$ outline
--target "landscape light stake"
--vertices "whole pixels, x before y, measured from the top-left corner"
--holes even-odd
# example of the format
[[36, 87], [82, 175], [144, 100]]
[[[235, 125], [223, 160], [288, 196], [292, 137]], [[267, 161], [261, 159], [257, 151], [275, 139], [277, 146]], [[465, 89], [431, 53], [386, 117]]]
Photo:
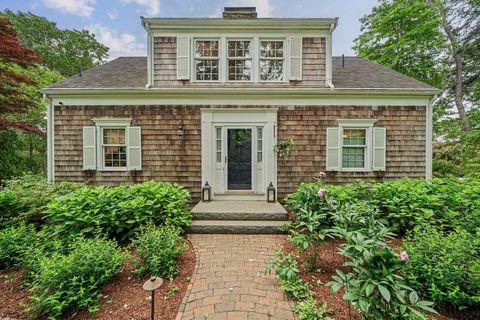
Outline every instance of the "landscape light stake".
[[155, 290], [161, 287], [163, 283], [163, 279], [152, 276], [151, 278], [144, 283], [143, 288], [146, 291], [151, 291], [151, 320], [154, 320], [155, 306]]

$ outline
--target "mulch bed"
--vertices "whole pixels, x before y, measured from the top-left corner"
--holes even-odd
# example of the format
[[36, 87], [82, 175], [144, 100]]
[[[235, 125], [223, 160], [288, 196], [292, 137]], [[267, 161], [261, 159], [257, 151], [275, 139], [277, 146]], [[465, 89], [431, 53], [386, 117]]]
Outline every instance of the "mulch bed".
[[[300, 271], [299, 276], [305, 281], [309, 283], [311, 290], [315, 292], [317, 300], [319, 304], [326, 302], [329, 308], [332, 312], [331, 317], [338, 320], [360, 320], [362, 315], [346, 302], [342, 297], [344, 293], [343, 288], [333, 296], [330, 292], [330, 287], [324, 285], [331, 280], [331, 276], [336, 274], [336, 269], [340, 269], [344, 272], [349, 272], [348, 268], [343, 267], [344, 257], [338, 254], [338, 247], [343, 241], [331, 239], [327, 241], [326, 245], [320, 248], [321, 257], [318, 262], [313, 271], [307, 272], [301, 262], [304, 261], [295, 245], [286, 241], [283, 247], [284, 253], [293, 255], [299, 263]], [[467, 311], [453, 311], [447, 314], [435, 315], [433, 317], [438, 320], [476, 320], [480, 319], [480, 310], [469, 310]], [[399, 238], [391, 239], [390, 246], [396, 249], [402, 245], [402, 240]]]
[[[81, 311], [76, 314], [68, 314], [64, 318], [73, 320], [90, 319], [120, 320], [125, 319], [150, 319], [151, 301], [151, 294], [144, 291], [142, 287], [144, 282], [149, 279], [149, 275], [139, 279], [134, 275], [132, 264], [127, 261], [121, 273], [105, 285], [102, 291], [101, 308], [95, 315], [90, 316], [87, 311]], [[192, 244], [188, 243], [190, 248], [179, 256], [178, 261], [180, 272], [171, 283], [166, 279], [161, 287], [155, 291], [155, 319], [174, 320], [194, 270], [195, 266], [195, 256]], [[0, 317], [9, 317], [13, 319], [23, 319], [29, 316], [18, 303], [28, 303], [29, 293], [26, 288], [21, 288], [23, 270], [11, 270], [0, 273]], [[166, 293], [173, 287], [179, 288], [174, 296], [167, 298]]]

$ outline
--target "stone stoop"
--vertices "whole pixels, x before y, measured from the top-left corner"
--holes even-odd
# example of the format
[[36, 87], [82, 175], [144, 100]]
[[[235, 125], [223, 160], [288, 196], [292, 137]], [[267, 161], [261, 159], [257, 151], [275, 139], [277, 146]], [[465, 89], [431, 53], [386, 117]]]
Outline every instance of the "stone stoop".
[[188, 233], [247, 234], [272, 234], [283, 233], [278, 228], [288, 221], [288, 213], [278, 202], [274, 203], [268, 203], [264, 201], [236, 200], [221, 200], [223, 201], [202, 202], [198, 203], [191, 211], [193, 216], [193, 221], [191, 226], [187, 231]]

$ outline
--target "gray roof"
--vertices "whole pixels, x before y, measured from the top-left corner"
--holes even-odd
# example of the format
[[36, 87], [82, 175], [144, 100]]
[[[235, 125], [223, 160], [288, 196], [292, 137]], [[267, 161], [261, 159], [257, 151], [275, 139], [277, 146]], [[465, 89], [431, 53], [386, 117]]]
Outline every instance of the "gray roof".
[[[334, 87], [340, 89], [388, 89], [392, 90], [396, 89], [405, 90], [436, 90], [433, 87], [361, 57], [345, 57], [345, 62], [342, 68], [342, 57], [333, 57], [333, 69], [332, 71]], [[96, 88], [144, 88], [147, 83], [147, 57], [120, 57], [96, 68], [83, 72], [81, 76], [76, 75], [49, 87], [49, 89], [62, 88], [81, 88], [85, 89]]]

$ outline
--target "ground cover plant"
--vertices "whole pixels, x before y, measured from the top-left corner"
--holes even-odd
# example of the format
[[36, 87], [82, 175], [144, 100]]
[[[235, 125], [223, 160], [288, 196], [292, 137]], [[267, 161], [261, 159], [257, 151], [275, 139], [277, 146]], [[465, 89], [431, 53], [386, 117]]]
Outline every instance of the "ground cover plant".
[[53, 233], [60, 234], [69, 237], [75, 237], [79, 235], [88, 236], [94, 236], [100, 234], [106, 234], [122, 241], [130, 239], [139, 227], [148, 223], [171, 225], [183, 228], [189, 225], [191, 221], [191, 214], [188, 210], [190, 196], [187, 190], [180, 185], [164, 182], [149, 181], [144, 183], [131, 186], [107, 187], [87, 187], [79, 189], [62, 197], [55, 199], [48, 204], [48, 219]]
[[[476, 180], [443, 179], [423, 180], [403, 179], [384, 183], [378, 182], [359, 183], [340, 186], [326, 185], [325, 173], [315, 182], [301, 185], [296, 193], [290, 195], [284, 200], [293, 213], [293, 220], [287, 227], [290, 233], [289, 241], [296, 245], [301, 269], [314, 275], [322, 272], [317, 262], [322, 262], [322, 242], [314, 241], [320, 237], [325, 245], [329, 237], [344, 241], [338, 246], [339, 254], [344, 257], [343, 269], [339, 269], [328, 284], [334, 293], [343, 289], [343, 299], [360, 311], [363, 318], [394, 319], [398, 317], [425, 318], [424, 312], [431, 313], [435, 312], [433, 308], [450, 313], [469, 308], [473, 310], [479, 306], [480, 282], [478, 278], [480, 261], [478, 237], [480, 230], [478, 215], [480, 211], [480, 183]], [[394, 236], [392, 230], [406, 235], [404, 250], [401, 255], [388, 246], [386, 241]], [[310, 261], [316, 261], [317, 265], [312, 266]]]

